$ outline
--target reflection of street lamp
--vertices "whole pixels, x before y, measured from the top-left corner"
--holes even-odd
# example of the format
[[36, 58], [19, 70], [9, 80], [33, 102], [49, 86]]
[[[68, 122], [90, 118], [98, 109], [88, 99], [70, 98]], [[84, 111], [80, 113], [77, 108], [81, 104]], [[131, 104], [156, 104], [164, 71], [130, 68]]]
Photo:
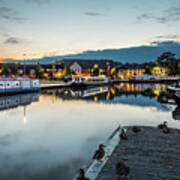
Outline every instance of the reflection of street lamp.
[[23, 119], [23, 123], [26, 124], [27, 123], [26, 114], [26, 106], [24, 106], [24, 110]]
[[24, 77], [26, 73], [25, 70], [26, 72], [25, 63], [25, 58], [26, 54], [23, 54], [24, 62]]

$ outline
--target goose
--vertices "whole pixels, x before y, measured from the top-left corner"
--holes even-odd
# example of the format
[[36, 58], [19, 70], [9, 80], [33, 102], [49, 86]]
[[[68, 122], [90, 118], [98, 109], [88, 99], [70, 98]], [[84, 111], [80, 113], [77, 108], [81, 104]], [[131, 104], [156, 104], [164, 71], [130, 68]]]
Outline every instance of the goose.
[[164, 128], [163, 126], [162, 132], [165, 134], [169, 134], [170, 133], [170, 129], [166, 126]]
[[167, 122], [165, 121], [164, 120], [163, 124], [159, 124], [158, 127], [159, 129], [163, 129], [163, 127], [167, 127]]

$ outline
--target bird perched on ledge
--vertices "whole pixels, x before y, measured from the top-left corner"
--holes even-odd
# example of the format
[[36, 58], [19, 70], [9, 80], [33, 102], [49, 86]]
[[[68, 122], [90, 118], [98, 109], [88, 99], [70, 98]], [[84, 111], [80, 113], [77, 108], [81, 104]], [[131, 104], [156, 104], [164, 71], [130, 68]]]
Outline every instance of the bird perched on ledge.
[[75, 179], [80, 180], [89, 180], [89, 178], [86, 178], [85, 175], [84, 169], [79, 169], [79, 173], [77, 178]]
[[161, 131], [165, 134], [169, 134], [170, 133], [170, 129], [168, 128], [166, 120], [165, 122], [164, 120], [163, 124], [159, 124], [158, 127], [158, 128], [163, 130]]
[[124, 129], [122, 129], [120, 135], [120, 139], [125, 140], [129, 139], [128, 138], [126, 133]]
[[160, 129], [164, 129], [162, 128], [167, 127], [167, 122], [165, 121], [164, 120], [163, 124], [159, 124], [158, 127]]
[[138, 134], [141, 130], [141, 129], [135, 126], [134, 127], [133, 125], [132, 130], [135, 134]]
[[104, 149], [105, 145], [101, 144], [100, 143], [98, 150], [97, 149], [93, 157], [94, 160], [95, 158], [97, 161], [102, 163], [103, 162], [102, 159], [103, 158], [105, 154], [105, 150]]
[[170, 133], [170, 129], [166, 126], [164, 126], [162, 130], [163, 133], [165, 134], [169, 134]]
[[130, 171], [130, 168], [127, 166], [122, 162], [118, 162], [116, 165], [116, 173], [118, 177], [118, 180], [121, 180], [125, 178], [129, 175]]

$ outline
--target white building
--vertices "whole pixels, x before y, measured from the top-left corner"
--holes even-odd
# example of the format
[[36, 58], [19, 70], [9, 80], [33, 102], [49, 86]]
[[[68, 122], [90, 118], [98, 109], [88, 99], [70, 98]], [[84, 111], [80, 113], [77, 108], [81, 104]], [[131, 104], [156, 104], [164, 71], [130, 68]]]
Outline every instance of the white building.
[[71, 71], [75, 73], [76, 74], [81, 74], [82, 72], [82, 67], [76, 62], [74, 62], [70, 67]]

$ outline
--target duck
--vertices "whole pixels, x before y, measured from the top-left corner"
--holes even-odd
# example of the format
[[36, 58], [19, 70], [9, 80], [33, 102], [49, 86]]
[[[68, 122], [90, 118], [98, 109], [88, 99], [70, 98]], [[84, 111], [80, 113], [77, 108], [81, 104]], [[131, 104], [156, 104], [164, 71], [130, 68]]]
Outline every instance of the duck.
[[76, 179], [79, 180], [89, 180], [89, 178], [85, 177], [85, 173], [84, 169], [80, 168], [82, 169], [79, 169], [79, 173]]
[[122, 129], [120, 135], [120, 139], [125, 140], [127, 140], [128, 139], [127, 134], [126, 134], [124, 129]]
[[105, 150], [104, 149], [105, 145], [101, 144], [100, 143], [98, 150], [96, 150], [96, 152], [94, 154], [93, 159], [96, 159], [97, 161], [102, 163], [103, 162], [102, 159], [105, 155]]
[[138, 134], [141, 130], [141, 129], [135, 126], [134, 127], [133, 125], [132, 130], [135, 134]]
[[164, 126], [162, 130], [163, 133], [165, 134], [169, 134], [170, 133], [170, 129], [166, 126]]
[[116, 173], [118, 177], [118, 180], [122, 180], [120, 179], [125, 178], [130, 174], [130, 168], [124, 164], [124, 163], [119, 161], [118, 163], [117, 161], [116, 168]]
[[162, 128], [167, 127], [167, 121], [164, 121], [163, 124], [159, 124], [158, 127], [160, 129], [164, 129]]

